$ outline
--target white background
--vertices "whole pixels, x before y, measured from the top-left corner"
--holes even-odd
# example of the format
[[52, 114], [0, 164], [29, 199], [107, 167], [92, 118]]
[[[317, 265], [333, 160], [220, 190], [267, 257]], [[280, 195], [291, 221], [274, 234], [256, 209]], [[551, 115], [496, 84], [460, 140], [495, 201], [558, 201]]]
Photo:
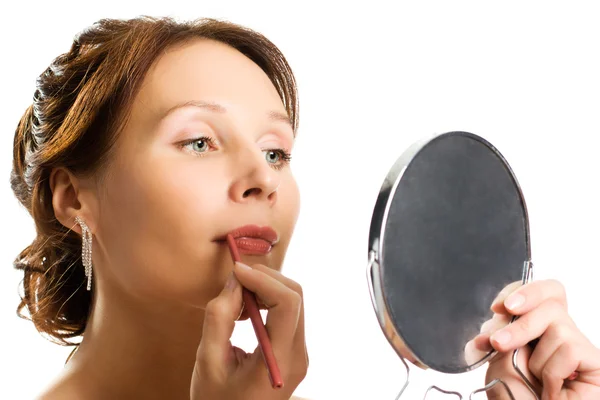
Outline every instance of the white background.
[[[302, 212], [283, 272], [302, 283], [306, 294], [306, 324], [311, 367], [297, 394], [315, 399], [392, 399], [404, 380], [402, 366], [380, 331], [370, 303], [365, 278], [367, 238], [372, 208], [382, 181], [392, 163], [414, 140], [436, 133], [463, 129], [486, 137], [507, 157], [523, 187], [530, 213], [533, 253], [538, 279], [557, 278], [567, 287], [572, 317], [597, 346], [600, 342], [598, 319], [600, 264], [598, 256], [600, 215], [598, 140], [600, 132], [599, 11], [594, 2], [513, 1], [495, 2], [408, 2], [392, 5], [370, 1], [360, 5], [289, 2], [145, 1], [141, 2], [11, 2], [0, 26], [2, 92], [0, 96], [0, 166], [4, 184], [0, 185], [1, 238], [0, 255], [0, 398], [31, 399], [60, 370], [69, 351], [42, 339], [31, 323], [16, 318], [17, 288], [22, 275], [10, 267], [13, 259], [34, 237], [33, 222], [16, 201], [8, 185], [14, 130], [35, 89], [35, 79], [56, 55], [68, 51], [74, 34], [100, 18], [172, 15], [186, 20], [204, 16], [228, 19], [262, 32], [283, 50], [297, 76], [301, 99], [301, 125], [292, 165], [302, 191]], [[419, 371], [414, 373], [415, 400], [428, 382], [465, 392], [481, 383], [485, 368], [465, 375], [445, 377]], [[252, 344], [252, 330], [241, 325], [234, 338], [243, 346]]]

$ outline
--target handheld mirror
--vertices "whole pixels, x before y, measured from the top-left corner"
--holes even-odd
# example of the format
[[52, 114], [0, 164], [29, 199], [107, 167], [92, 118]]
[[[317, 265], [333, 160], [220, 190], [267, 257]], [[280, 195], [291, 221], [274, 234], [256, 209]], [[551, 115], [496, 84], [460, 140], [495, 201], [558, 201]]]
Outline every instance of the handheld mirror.
[[[395, 163], [385, 179], [374, 207], [369, 238], [367, 278], [374, 308], [385, 336], [401, 358], [407, 370], [407, 379], [398, 397], [402, 395], [408, 385], [408, 360], [418, 367], [453, 374], [466, 372], [481, 366], [493, 356], [494, 352], [469, 351], [467, 343], [480, 333], [482, 324], [493, 316], [490, 306], [500, 291], [513, 282], [525, 283], [531, 279], [532, 269], [528, 217], [524, 198], [515, 176], [504, 157], [485, 139], [467, 132], [449, 132], [415, 143]], [[499, 380], [471, 393], [471, 397], [499, 383], [512, 395], [508, 386]], [[516, 365], [517, 351], [513, 356], [513, 366], [533, 393], [531, 384]], [[462, 395], [431, 386], [426, 393], [433, 389], [455, 395], [462, 399]]]

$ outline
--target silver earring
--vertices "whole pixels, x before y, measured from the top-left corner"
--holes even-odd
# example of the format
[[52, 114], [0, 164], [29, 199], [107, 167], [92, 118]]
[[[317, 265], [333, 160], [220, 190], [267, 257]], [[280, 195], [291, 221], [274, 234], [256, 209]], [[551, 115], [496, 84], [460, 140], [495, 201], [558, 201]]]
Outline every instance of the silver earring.
[[75, 220], [77, 224], [81, 226], [82, 232], [82, 259], [83, 265], [85, 269], [85, 274], [87, 278], [87, 290], [90, 291], [91, 290], [92, 276], [92, 235], [88, 227], [84, 221], [78, 216], [76, 216]]

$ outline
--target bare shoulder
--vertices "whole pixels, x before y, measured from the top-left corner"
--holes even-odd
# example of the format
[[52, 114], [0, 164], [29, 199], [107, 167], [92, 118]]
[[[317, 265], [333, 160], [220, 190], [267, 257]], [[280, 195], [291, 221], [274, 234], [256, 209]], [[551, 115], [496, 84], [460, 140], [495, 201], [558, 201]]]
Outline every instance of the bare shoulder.
[[48, 388], [41, 393], [35, 400], [75, 400], [81, 398], [77, 391], [70, 388], [63, 386], [59, 385]]
[[39, 394], [36, 400], [73, 400], [80, 399], [85, 396], [89, 398], [89, 394], [84, 396], [85, 392], [80, 382], [73, 376], [65, 375], [59, 377], [48, 386], [43, 392]]

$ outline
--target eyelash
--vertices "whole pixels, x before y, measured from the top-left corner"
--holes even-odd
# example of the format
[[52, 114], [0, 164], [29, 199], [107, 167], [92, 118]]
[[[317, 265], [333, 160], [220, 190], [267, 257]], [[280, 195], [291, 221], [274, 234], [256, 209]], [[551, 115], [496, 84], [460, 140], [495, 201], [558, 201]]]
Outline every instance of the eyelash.
[[291, 160], [291, 154], [283, 149], [266, 149], [262, 151], [266, 151], [268, 152], [272, 151], [275, 152], [279, 154], [281, 163], [273, 166], [274, 169], [279, 170], [290, 164]]
[[[276, 165], [274, 164], [271, 166], [278, 171], [288, 165], [291, 161], [291, 154], [285, 150], [280, 148], [270, 148], [268, 149], [264, 149], [263, 152], [275, 152], [279, 154], [281, 163]], [[179, 144], [179, 148], [183, 149], [192, 144], [196, 142], [201, 140], [206, 141], [209, 147], [217, 147], [214, 139], [210, 137], [206, 136], [195, 138], [184, 141]], [[190, 149], [194, 154], [196, 156], [201, 157], [205, 155], [204, 153], [198, 153]]]

